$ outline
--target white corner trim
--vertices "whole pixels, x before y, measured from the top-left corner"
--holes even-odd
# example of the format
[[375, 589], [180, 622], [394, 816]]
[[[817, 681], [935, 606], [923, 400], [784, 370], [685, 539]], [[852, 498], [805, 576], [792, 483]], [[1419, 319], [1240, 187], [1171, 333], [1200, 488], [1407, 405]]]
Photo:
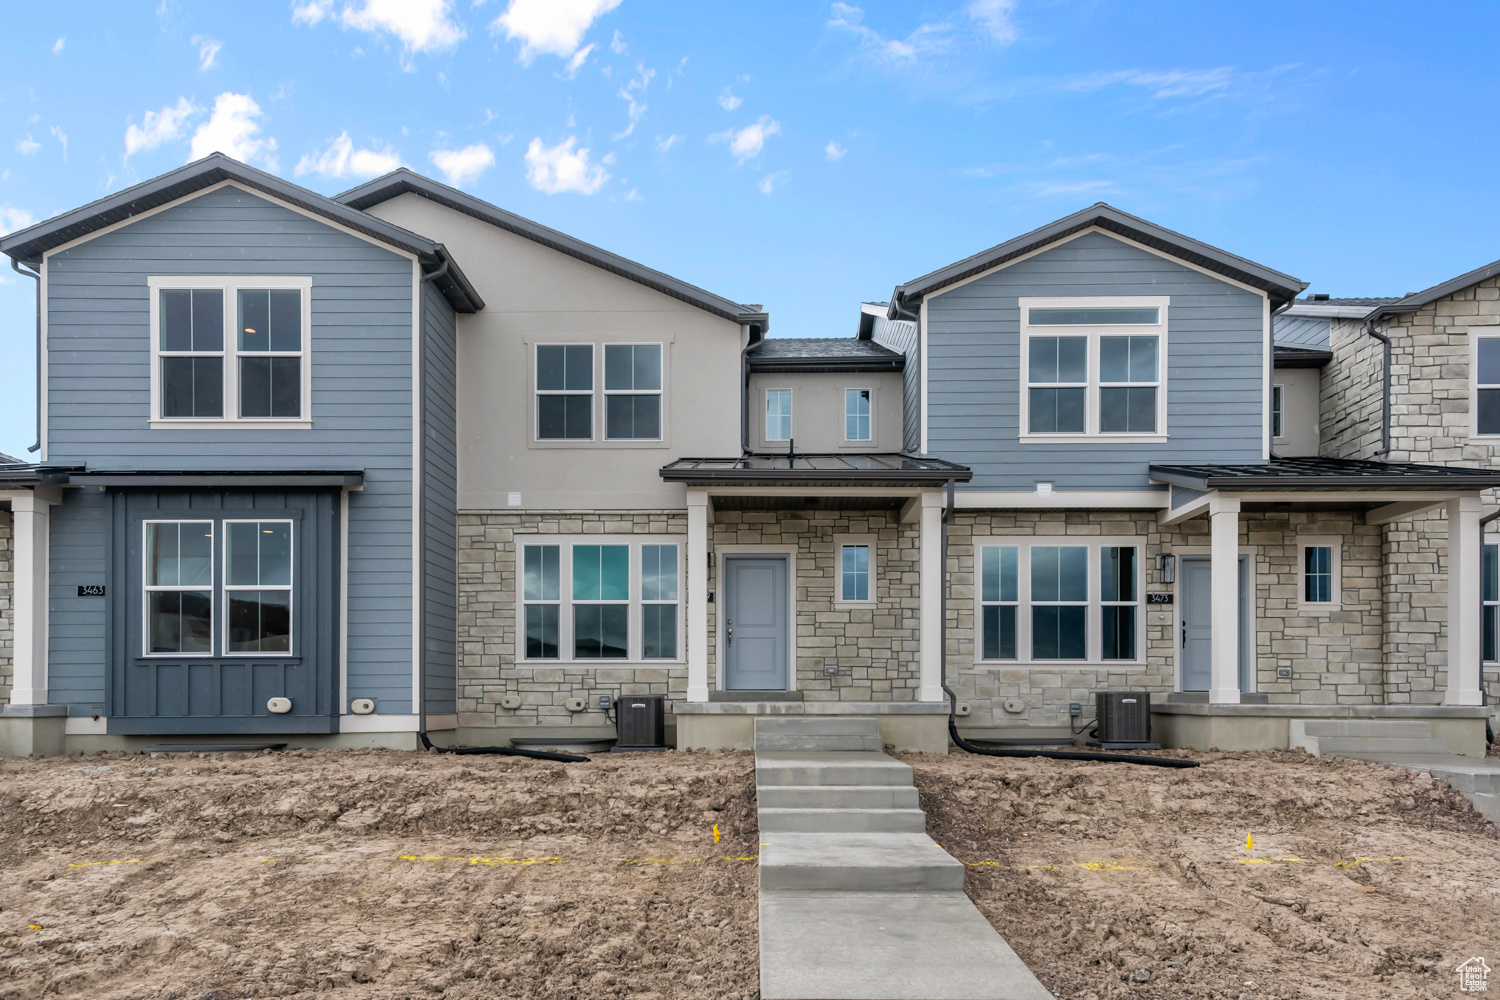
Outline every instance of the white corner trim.
[[48, 348], [50, 315], [48, 305], [49, 270], [47, 257], [44, 255], [39, 273], [37, 292], [39, 299], [41, 322], [41, 331], [39, 354], [36, 360], [39, 373], [39, 406], [38, 461], [43, 462], [48, 461], [50, 416], [48, 407], [49, 391], [49, 381]]
[[339, 715], [349, 715], [348, 676], [348, 603], [349, 531], [350, 487], [345, 487], [340, 490], [339, 594], [338, 651], [337, 655], [339, 678]]
[[422, 704], [422, 678], [421, 663], [423, 636], [423, 600], [425, 596], [421, 591], [423, 547], [422, 505], [420, 501], [422, 457], [422, 388], [421, 347], [423, 332], [421, 328], [422, 307], [421, 266], [417, 258], [412, 258], [412, 285], [411, 308], [412, 317], [411, 400], [412, 443], [411, 469], [412, 563], [412, 707], [415, 713]]
[[924, 297], [918, 308], [919, 334], [919, 360], [921, 379], [919, 402], [920, 412], [920, 454], [924, 455], [928, 454], [929, 438], [928, 402], [931, 361], [928, 340], [928, 297]]

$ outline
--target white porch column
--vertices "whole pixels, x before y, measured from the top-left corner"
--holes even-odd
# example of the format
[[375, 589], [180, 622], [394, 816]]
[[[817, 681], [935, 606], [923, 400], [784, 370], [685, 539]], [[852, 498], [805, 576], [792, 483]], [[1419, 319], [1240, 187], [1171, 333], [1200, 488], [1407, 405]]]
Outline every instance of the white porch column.
[[1474, 706], [1482, 704], [1480, 687], [1481, 657], [1481, 540], [1480, 523], [1482, 507], [1479, 496], [1467, 496], [1448, 501], [1448, 589], [1449, 593], [1447, 670], [1448, 684], [1444, 700], [1445, 705]]
[[920, 523], [920, 565], [919, 601], [920, 611], [918, 701], [931, 702], [944, 700], [941, 684], [942, 654], [942, 588], [944, 584], [944, 570], [941, 553], [943, 493], [934, 491], [922, 493]]
[[1239, 499], [1218, 497], [1210, 505], [1211, 535], [1211, 588], [1212, 592], [1210, 678], [1209, 702], [1213, 704], [1236, 704], [1240, 703], [1239, 674], [1240, 639], [1239, 634], [1239, 533], [1238, 529]]
[[706, 491], [689, 489], [687, 495], [688, 530], [686, 550], [687, 606], [687, 650], [688, 682], [686, 696], [688, 702], [703, 703], [708, 701], [708, 653], [709, 639], [708, 614], [708, 496]]
[[11, 505], [13, 520], [13, 685], [10, 701], [13, 705], [44, 705], [48, 703], [47, 661], [48, 657], [49, 515], [50, 504], [47, 498], [29, 492], [12, 494]]

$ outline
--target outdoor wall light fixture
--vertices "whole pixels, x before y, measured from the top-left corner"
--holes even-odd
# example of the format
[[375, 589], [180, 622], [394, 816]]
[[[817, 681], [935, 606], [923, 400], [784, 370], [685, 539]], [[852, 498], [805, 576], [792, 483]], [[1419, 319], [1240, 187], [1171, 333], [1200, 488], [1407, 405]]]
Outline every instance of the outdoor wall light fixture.
[[1161, 579], [1163, 584], [1175, 584], [1176, 559], [1175, 555], [1169, 554], [1163, 554], [1159, 556], [1159, 565], [1161, 572]]

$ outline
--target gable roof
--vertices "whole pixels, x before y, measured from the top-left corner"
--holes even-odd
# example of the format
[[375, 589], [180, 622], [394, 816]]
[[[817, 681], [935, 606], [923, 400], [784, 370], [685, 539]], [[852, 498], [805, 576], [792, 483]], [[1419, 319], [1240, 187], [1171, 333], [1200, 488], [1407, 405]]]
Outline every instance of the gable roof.
[[1097, 227], [1132, 240], [1165, 254], [1268, 293], [1273, 310], [1294, 298], [1308, 283], [1161, 227], [1102, 202], [965, 259], [900, 285], [893, 292], [888, 318], [897, 318], [900, 310], [908, 310], [924, 296], [1091, 227]]
[[448, 271], [435, 282], [457, 311], [471, 313], [483, 308], [484, 302], [443, 245], [216, 152], [177, 169], [1, 238], [0, 252], [21, 263], [39, 262], [45, 252], [228, 180], [352, 230], [368, 238], [416, 256], [429, 273], [447, 263]]
[[769, 328], [769, 318], [760, 305], [740, 304], [512, 213], [403, 167], [336, 196], [335, 200], [354, 209], [363, 210], [406, 193], [416, 194], [452, 209], [643, 285], [731, 321], [760, 327], [760, 336]]
[[1500, 261], [1496, 261], [1426, 289], [1393, 301], [1389, 301], [1373, 310], [1366, 318], [1372, 320], [1391, 315], [1414, 313], [1426, 305], [1485, 280], [1500, 275]]
[[751, 371], [759, 373], [896, 372], [904, 370], [906, 356], [867, 339], [845, 338], [766, 338], [747, 351], [747, 359]]

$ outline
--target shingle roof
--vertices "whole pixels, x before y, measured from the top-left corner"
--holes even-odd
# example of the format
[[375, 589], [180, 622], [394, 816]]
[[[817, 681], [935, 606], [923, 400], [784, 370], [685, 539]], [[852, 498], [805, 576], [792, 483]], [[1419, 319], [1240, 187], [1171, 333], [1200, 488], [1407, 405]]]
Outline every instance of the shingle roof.
[[1428, 288], [1380, 306], [1369, 315], [1372, 319], [1387, 315], [1411, 313], [1430, 303], [1500, 274], [1500, 261], [1496, 261]]
[[902, 371], [905, 365], [905, 356], [870, 340], [845, 337], [841, 338], [768, 338], [755, 345], [746, 353], [751, 369], [756, 372], [887, 371]]
[[1500, 487], [1500, 470], [1392, 463], [1333, 458], [1308, 457], [1304, 458], [1276, 458], [1262, 463], [1238, 464], [1150, 465], [1150, 477], [1155, 481], [1201, 490], [1224, 489], [1241, 490], [1446, 489], [1474, 490]]

